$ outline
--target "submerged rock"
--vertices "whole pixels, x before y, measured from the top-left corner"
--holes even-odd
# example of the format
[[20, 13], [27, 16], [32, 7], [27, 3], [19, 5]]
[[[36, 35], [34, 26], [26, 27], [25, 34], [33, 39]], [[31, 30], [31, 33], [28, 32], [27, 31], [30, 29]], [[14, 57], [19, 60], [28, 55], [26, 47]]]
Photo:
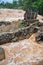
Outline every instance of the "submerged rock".
[[43, 43], [43, 32], [39, 32], [41, 33], [38, 33], [36, 37], [36, 41], [38, 42], [42, 41]]
[[40, 26], [39, 30], [36, 36], [36, 41], [39, 42], [41, 42], [39, 41], [43, 42], [43, 26]]
[[0, 61], [4, 60], [5, 58], [5, 53], [4, 49], [0, 47]]
[[43, 65], [43, 60], [39, 62], [38, 65]]

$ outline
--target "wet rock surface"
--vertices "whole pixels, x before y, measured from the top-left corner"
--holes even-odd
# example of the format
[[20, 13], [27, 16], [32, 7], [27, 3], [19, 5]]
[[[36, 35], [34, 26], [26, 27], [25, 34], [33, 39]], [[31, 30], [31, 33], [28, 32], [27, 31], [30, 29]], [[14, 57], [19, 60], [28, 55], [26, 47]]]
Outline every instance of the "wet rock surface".
[[27, 9], [24, 15], [24, 19], [23, 24], [26, 26], [28, 26], [36, 21], [37, 21], [39, 20], [35, 18], [37, 18], [37, 12], [32, 10], [33, 9]]
[[[9, 31], [1, 33], [0, 36], [0, 45], [5, 43], [18, 41], [21, 40], [28, 38], [30, 38], [30, 37], [33, 33], [37, 33], [36, 38], [35, 37], [36, 41], [43, 41], [43, 23], [41, 23], [37, 21], [33, 23], [28, 26], [14, 31], [14, 30], [11, 32], [7, 32]], [[38, 33], [38, 31], [39, 31], [39, 32]]]
[[12, 24], [8, 21], [1, 21], [0, 24], [0, 26], [5, 25], [6, 26]]
[[7, 32], [9, 33], [6, 32], [1, 34], [0, 37], [0, 45], [4, 43], [10, 42], [17, 41], [28, 38], [34, 33], [35, 33], [39, 30], [35, 27], [37, 27], [39, 22], [36, 22], [27, 27], [20, 29], [19, 29], [14, 32]]
[[41, 33], [37, 33], [36, 38], [37, 43], [38, 42], [42, 41], [43, 43], [43, 32], [39, 32]]
[[37, 33], [39, 31], [41, 32], [37, 34], [36, 37], [36, 41], [40, 41], [41, 40], [42, 42], [43, 38], [43, 32], [42, 34], [43, 30], [43, 26], [42, 23], [35, 21], [37, 22], [35, 22], [31, 24], [29, 24], [31, 25], [17, 30], [15, 32], [14, 30], [11, 32], [7, 32], [0, 34], [0, 45], [5, 43], [18, 41], [21, 40], [28, 38], [30, 38], [30, 37], [33, 33]]
[[43, 65], [43, 60], [39, 62], [38, 65]]
[[4, 60], [5, 58], [5, 52], [3, 48], [1, 46], [0, 49], [0, 61]]
[[30, 19], [36, 19], [37, 17], [37, 12], [32, 10], [33, 9], [27, 9], [24, 15], [24, 20], [27, 21]]
[[36, 36], [36, 40], [37, 42], [41, 42], [42, 41], [43, 43], [43, 23], [39, 24], [39, 29]]

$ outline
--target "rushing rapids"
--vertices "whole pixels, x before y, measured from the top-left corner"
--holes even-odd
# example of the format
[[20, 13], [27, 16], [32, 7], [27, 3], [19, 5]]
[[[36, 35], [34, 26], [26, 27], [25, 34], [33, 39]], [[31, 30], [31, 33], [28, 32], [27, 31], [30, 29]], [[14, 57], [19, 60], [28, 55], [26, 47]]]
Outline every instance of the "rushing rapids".
[[[43, 33], [42, 34], [40, 37], [40, 33], [43, 32], [43, 31], [43, 23], [39, 21], [38, 21], [31, 19], [33, 20], [28, 19], [30, 20], [26, 22], [24, 21], [25, 22], [22, 21], [24, 25], [27, 25], [23, 28], [18, 29], [20, 28], [18, 28], [18, 23], [13, 21], [13, 22], [8, 23], [8, 21], [1, 21], [0, 24], [0, 49], [1, 47], [0, 51], [1, 49], [0, 54], [0, 58], [1, 62], [0, 60], [0, 65], [41, 65], [42, 64], [43, 65], [43, 44], [39, 44], [38, 44], [41, 40], [42, 42], [43, 43], [43, 41], [42, 41], [43, 39], [42, 35], [43, 35]], [[20, 11], [19, 15], [22, 16], [20, 15], [21, 11], [20, 10], [19, 13]], [[11, 9], [10, 12], [11, 12], [10, 15], [12, 13]], [[9, 11], [9, 10], [7, 11], [8, 13]], [[27, 24], [28, 22], [28, 26]], [[37, 41], [38, 39], [38, 43]]]

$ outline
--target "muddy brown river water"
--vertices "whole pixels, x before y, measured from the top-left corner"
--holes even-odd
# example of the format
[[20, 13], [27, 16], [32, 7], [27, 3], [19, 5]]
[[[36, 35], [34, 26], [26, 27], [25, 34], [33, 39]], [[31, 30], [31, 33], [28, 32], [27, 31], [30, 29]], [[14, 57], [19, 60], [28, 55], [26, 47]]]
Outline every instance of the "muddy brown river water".
[[[38, 44], [35, 40], [35, 35], [37, 34], [33, 34], [29, 39], [25, 39], [17, 42], [8, 43], [1, 45], [0, 46], [1, 47], [4, 49], [5, 53], [5, 59], [2, 61], [0, 61], [0, 65], [38, 65], [39, 62], [43, 60], [43, 44]], [[11, 21], [11, 22], [15, 20], [21, 19], [22, 18], [23, 19], [24, 12], [20, 10], [19, 11], [17, 10], [12, 11], [14, 10], [9, 11], [11, 10], [7, 9], [9, 10], [4, 9], [6, 10], [1, 9], [0, 12], [0, 21], [4, 20], [7, 21], [5, 20], [10, 21]], [[5, 13], [3, 13], [4, 10]], [[13, 13], [12, 14], [12, 12], [13, 12]], [[15, 12], [15, 13], [14, 14], [14, 12]], [[19, 13], [18, 14], [18, 12], [19, 12]], [[3, 14], [3, 15], [2, 16], [2, 14]], [[39, 17], [38, 18], [39, 20]], [[41, 17], [40, 16], [40, 18], [41, 18]], [[1, 18], [2, 18], [2, 19], [1, 20]]]
[[0, 47], [4, 48], [6, 57], [5, 60], [4, 59], [1, 63], [0, 61], [0, 65], [37, 65], [39, 61], [43, 60], [43, 44], [39, 44], [35, 42], [35, 37], [34, 39], [35, 35], [34, 33], [29, 39], [27, 39], [17, 42], [11, 43], [7, 43], [3, 45], [0, 46]]

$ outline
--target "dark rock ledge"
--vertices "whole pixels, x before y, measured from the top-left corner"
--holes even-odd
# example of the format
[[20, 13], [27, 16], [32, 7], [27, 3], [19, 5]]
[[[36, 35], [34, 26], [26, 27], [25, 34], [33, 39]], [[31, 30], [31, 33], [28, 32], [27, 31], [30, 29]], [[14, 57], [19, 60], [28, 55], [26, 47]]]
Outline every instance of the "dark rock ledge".
[[0, 34], [0, 45], [3, 44], [10, 42], [14, 42], [17, 41], [28, 38], [34, 33], [38, 31], [38, 28], [37, 28], [39, 24], [39, 22], [36, 22], [27, 27], [25, 27], [21, 29], [19, 29], [14, 32], [7, 32]]

